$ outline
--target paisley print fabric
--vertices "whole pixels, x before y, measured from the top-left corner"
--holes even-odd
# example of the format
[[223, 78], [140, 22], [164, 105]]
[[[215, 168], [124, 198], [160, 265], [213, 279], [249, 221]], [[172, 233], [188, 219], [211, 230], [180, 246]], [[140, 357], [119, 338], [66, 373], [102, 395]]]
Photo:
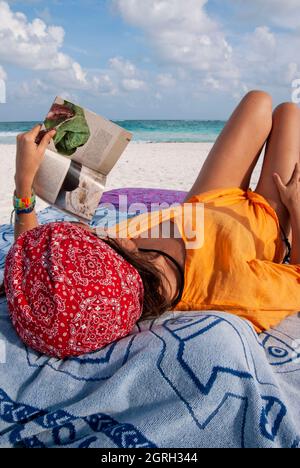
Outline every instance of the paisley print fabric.
[[9, 309], [13, 324], [17, 332], [26, 345], [41, 353], [54, 357], [63, 358], [80, 355], [98, 350], [107, 345], [126, 336], [131, 332], [142, 313], [143, 297], [143, 284], [140, 276], [134, 268], [104, 242], [80, 227], [67, 222], [56, 222], [41, 226], [21, 235], [8, 254], [6, 262], [4, 279]]

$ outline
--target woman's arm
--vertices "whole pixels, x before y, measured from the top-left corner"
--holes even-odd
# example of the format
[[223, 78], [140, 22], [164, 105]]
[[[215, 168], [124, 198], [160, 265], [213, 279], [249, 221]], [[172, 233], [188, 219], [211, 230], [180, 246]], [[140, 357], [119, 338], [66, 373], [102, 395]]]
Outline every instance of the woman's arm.
[[[18, 135], [17, 140], [16, 171], [15, 179], [16, 189], [16, 196], [19, 198], [26, 198], [32, 196], [32, 188], [34, 180], [45, 154], [45, 152], [51, 140], [55, 134], [55, 130], [48, 132], [44, 137], [39, 145], [36, 144], [36, 139], [39, 134], [41, 129], [41, 125], [38, 125], [28, 132], [23, 134]], [[21, 234], [25, 232], [33, 229], [39, 225], [36, 214], [37, 213], [33, 212], [28, 214], [21, 214], [16, 217], [15, 228], [15, 242]]]
[[[15, 219], [15, 242], [19, 237], [19, 236], [25, 232], [33, 229], [39, 226], [38, 220], [35, 211], [31, 213], [27, 214], [19, 214]], [[32, 186], [30, 185], [27, 186], [22, 184], [18, 186], [16, 183], [16, 194], [17, 198], [28, 198], [32, 196]]]
[[284, 204], [288, 210], [290, 215], [292, 228], [292, 241], [291, 264], [300, 265], [300, 164], [297, 163], [292, 177], [288, 185], [284, 185], [281, 178], [278, 174], [274, 174], [274, 179], [280, 194], [281, 199]]

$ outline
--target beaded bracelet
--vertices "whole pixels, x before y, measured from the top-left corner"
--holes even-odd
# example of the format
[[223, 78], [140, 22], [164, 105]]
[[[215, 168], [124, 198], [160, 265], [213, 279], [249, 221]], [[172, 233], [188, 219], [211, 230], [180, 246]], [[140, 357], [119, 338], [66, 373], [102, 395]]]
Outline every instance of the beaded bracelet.
[[36, 196], [34, 191], [32, 191], [32, 196], [30, 197], [24, 198], [17, 198], [16, 194], [16, 190], [14, 193], [13, 204], [15, 209], [17, 210], [21, 210], [30, 208], [36, 201]]
[[33, 205], [32, 205], [28, 208], [27, 209], [15, 210], [15, 212], [17, 215], [24, 214], [29, 214], [34, 211], [36, 204], [35, 202]]
[[34, 201], [34, 203], [29, 207], [25, 209], [16, 209], [16, 208], [12, 211], [10, 221], [11, 226], [13, 223], [12, 221], [13, 217], [14, 212], [15, 214], [15, 221], [22, 225], [24, 223], [20, 223], [19, 220], [19, 215], [22, 214], [29, 214], [33, 212], [35, 208], [36, 205], [36, 201]]

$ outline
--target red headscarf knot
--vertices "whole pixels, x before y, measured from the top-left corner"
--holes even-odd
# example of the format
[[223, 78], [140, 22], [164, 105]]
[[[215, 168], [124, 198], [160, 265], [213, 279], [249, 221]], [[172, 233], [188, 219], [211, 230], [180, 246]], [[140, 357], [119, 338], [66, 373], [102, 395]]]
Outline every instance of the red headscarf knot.
[[144, 290], [140, 275], [132, 266], [103, 241], [81, 227], [65, 222], [48, 224], [29, 231], [20, 236], [9, 252], [6, 262], [4, 280], [10, 314], [17, 332], [26, 345], [41, 353], [60, 358], [76, 356], [95, 351], [129, 334], [142, 314]]

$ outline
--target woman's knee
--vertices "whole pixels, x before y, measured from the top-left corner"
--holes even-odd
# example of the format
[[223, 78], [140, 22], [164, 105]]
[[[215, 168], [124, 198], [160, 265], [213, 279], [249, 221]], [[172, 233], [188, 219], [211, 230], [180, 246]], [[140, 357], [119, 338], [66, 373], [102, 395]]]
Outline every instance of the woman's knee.
[[268, 112], [272, 112], [272, 109], [273, 105], [272, 96], [266, 92], [258, 90], [253, 90], [249, 92], [248, 92], [244, 98], [244, 100], [249, 102], [256, 106], [259, 109]]
[[300, 122], [300, 108], [295, 104], [291, 102], [285, 102], [276, 107], [275, 111], [274, 109], [273, 117], [275, 121], [284, 117], [285, 118], [288, 116], [298, 118]]
[[271, 130], [272, 126], [272, 122], [273, 104], [271, 95], [263, 91], [253, 90], [248, 93], [244, 98], [243, 102], [247, 107], [250, 115], [254, 118], [257, 123], [260, 123], [262, 129], [264, 129], [267, 133]]

